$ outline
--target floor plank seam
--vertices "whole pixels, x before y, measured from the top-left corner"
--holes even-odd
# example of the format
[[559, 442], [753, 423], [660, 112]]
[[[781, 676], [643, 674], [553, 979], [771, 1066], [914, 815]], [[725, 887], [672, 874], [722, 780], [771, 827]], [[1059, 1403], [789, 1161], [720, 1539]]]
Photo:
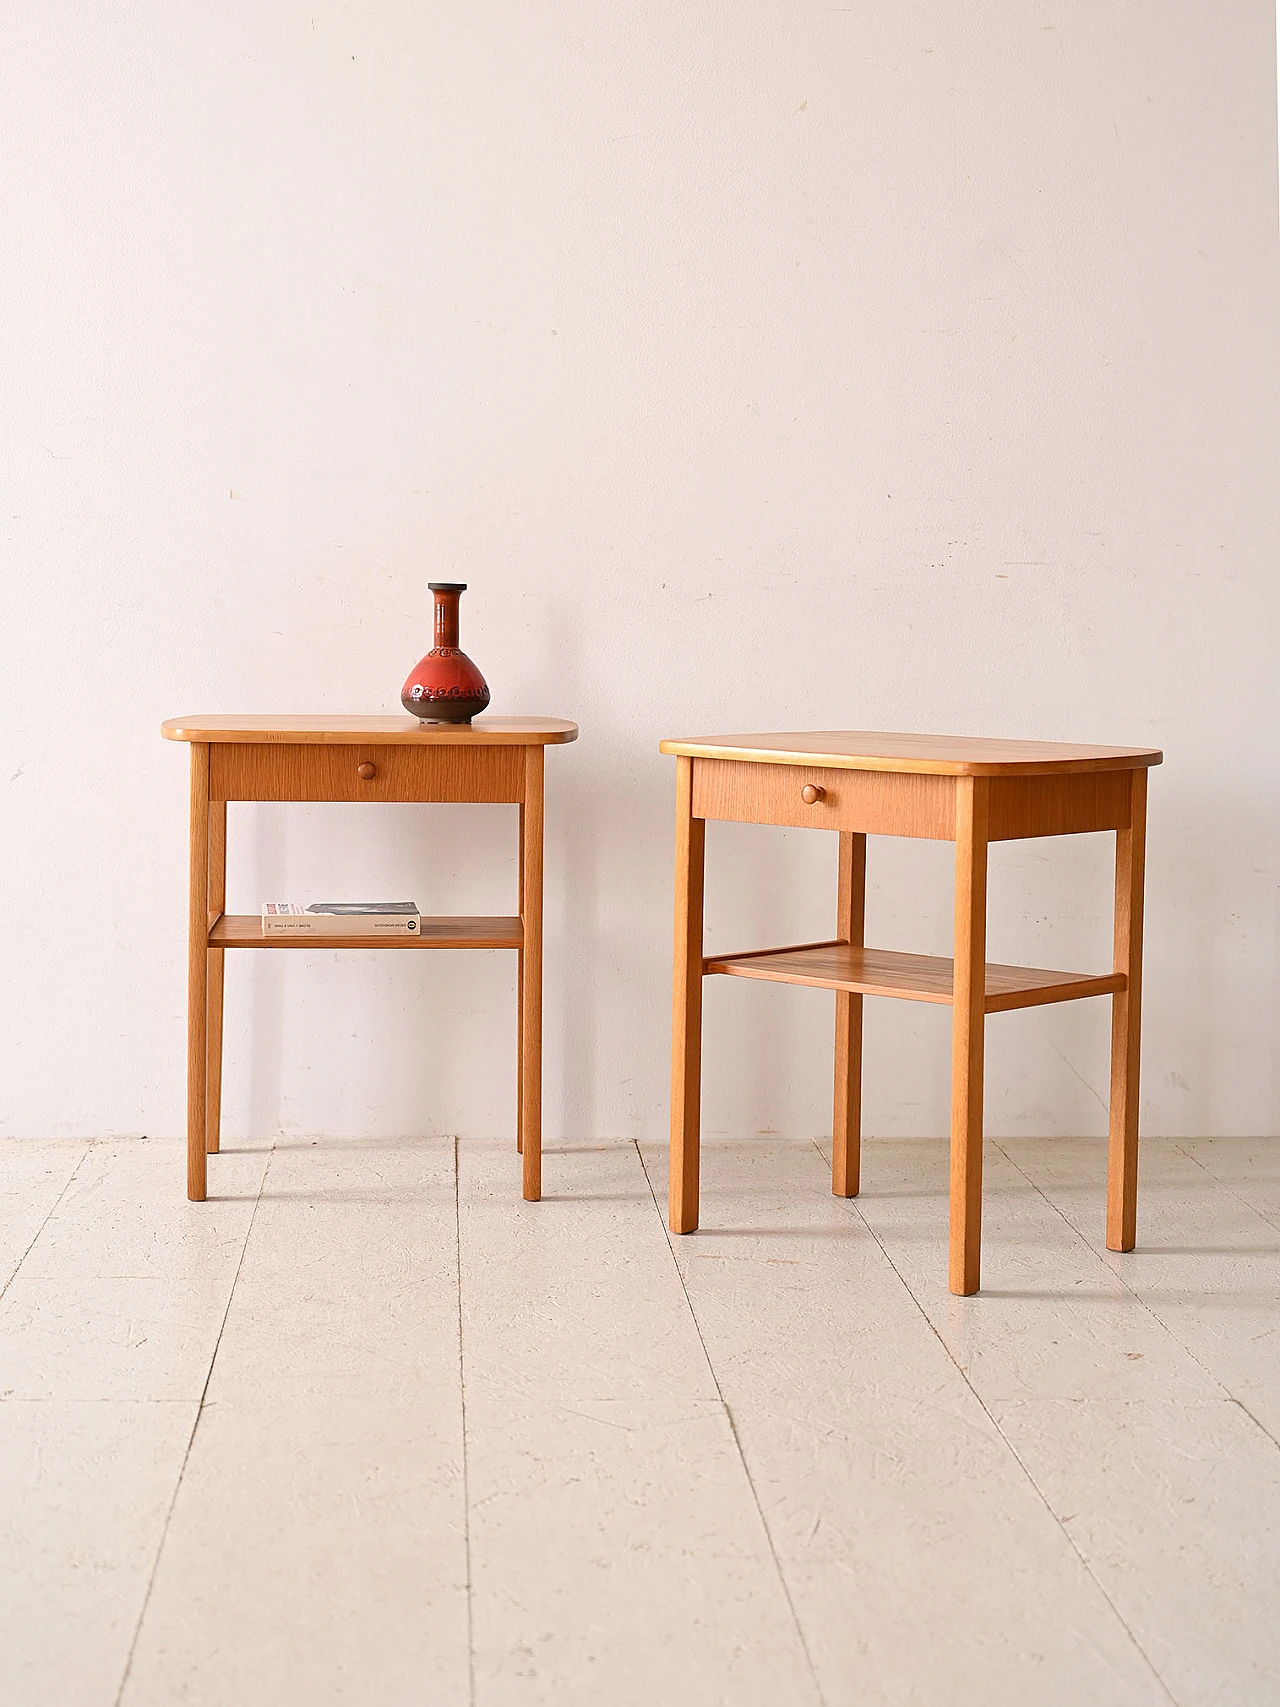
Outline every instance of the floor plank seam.
[[1197, 1156], [1185, 1148], [1183, 1142], [1178, 1140], [1171, 1140], [1175, 1148], [1190, 1161], [1207, 1173], [1211, 1179], [1225, 1191], [1276, 1231], [1280, 1231], [1280, 1221], [1276, 1221], [1268, 1212], [1243, 1196], [1230, 1182], [1223, 1179], [1210, 1168]]
[[[1107, 1269], [1160, 1328], [1169, 1335], [1221, 1393], [1222, 1401], [1236, 1405], [1270, 1443], [1280, 1451], [1280, 1440], [1255, 1416], [1246, 1403], [1230, 1390], [1183, 1340], [1158, 1314], [1136, 1290], [1124, 1274], [1122, 1265], [1115, 1266], [1099, 1257]], [[1098, 1255], [1093, 1245], [1002, 1146], [994, 1141], [989, 1140], [999, 1152], [1064, 1223], [1086, 1249]], [[1181, 1148], [1177, 1141], [1172, 1141], [1176, 1149], [1198, 1165], [1218, 1184], [1245, 1207], [1258, 1214], [1252, 1205]], [[1265, 1215], [1263, 1220], [1272, 1225]]]
[[657, 1214], [676, 1275], [734, 1445], [798, 1639], [810, 1673], [819, 1707], [828, 1707], [809, 1646], [743, 1447], [732, 1411], [724, 1397], [719, 1379], [676, 1257], [672, 1234], [668, 1228], [638, 1140], [632, 1139], [633, 1144]]
[[[1181, 1707], [1151, 1658], [1049, 1501], [1025, 1462], [940, 1334], [884, 1243], [863, 1213], [856, 1199], [849, 1199], [848, 1203], [869, 1235], [875, 1242], [929, 1329], [990, 1423], [1090, 1580], [1094, 1583], [1172, 1707]], [[813, 1143], [829, 1164], [829, 1159], [817, 1139]]]
[[468, 1699], [471, 1707], [475, 1707], [476, 1692], [473, 1591], [467, 1426], [465, 1379], [463, 1288], [461, 1239], [459, 1138], [455, 1135], [453, 1140], [455, 1217], [455, 1244], [458, 1314], [458, 1357], [461, 1428], [462, 1488], [464, 1523], [464, 1559], [466, 1583], [468, 1675]]
[[1280, 1451], [1280, 1439], [1268, 1428], [1259, 1419], [1244, 1401], [1234, 1394], [1228, 1393], [1227, 1397], [1224, 1402], [1232, 1404], [1242, 1412], [1270, 1444]]
[[[1122, 1265], [1114, 1266], [1100, 1257], [1108, 1271], [1118, 1280], [1125, 1290], [1162, 1331], [1166, 1332], [1220, 1392], [1222, 1402], [1235, 1404], [1269, 1442], [1280, 1451], [1280, 1440], [1255, 1416], [1246, 1403], [1230, 1390], [1173, 1328], [1169, 1326], [1135, 1289], [1124, 1274]], [[1086, 1250], [1098, 1257], [1094, 1246], [1001, 1145], [992, 1140], [988, 1140], [1042, 1199], [1060, 1218]], [[1230, 1193], [1247, 1208], [1253, 1207], [1235, 1193]]]
[[0, 1298], [2, 1298], [10, 1285], [20, 1272], [32, 1250], [73, 1184], [83, 1163], [93, 1146], [92, 1141], [87, 1141], [70, 1175], [9, 1275], [0, 1288]]
[[274, 1152], [274, 1145], [268, 1153], [225, 1304], [188, 1440], [165, 1514], [164, 1521], [115, 1700], [115, 1707], [120, 1707], [126, 1690], [169, 1531], [175, 1506], [181, 1489], [205, 1407], [206, 1397], [262, 1197]]

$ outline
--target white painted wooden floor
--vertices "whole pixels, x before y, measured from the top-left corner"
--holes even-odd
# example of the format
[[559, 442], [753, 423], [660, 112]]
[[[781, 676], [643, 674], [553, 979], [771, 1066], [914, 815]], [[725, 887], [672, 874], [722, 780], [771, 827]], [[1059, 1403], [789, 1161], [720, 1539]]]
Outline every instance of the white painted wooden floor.
[[1104, 1145], [1088, 1140], [988, 1144], [984, 1293], [962, 1301], [945, 1292], [946, 1146], [931, 1142], [869, 1142], [857, 1204], [830, 1197], [826, 1159], [811, 1142], [756, 1139], [705, 1147], [703, 1231], [673, 1242], [664, 1229], [665, 1151], [616, 1142], [549, 1152], [542, 1205], [520, 1203], [516, 1157], [503, 1145], [462, 1142], [296, 1143], [226, 1152], [210, 1165], [215, 1202], [187, 1206], [177, 1144], [8, 1141], [0, 1146], [0, 1695], [5, 1707], [289, 1707], [505, 1704], [1014, 1707], [1247, 1707], [1280, 1699], [1280, 1141], [1143, 1142], [1139, 1252], [1120, 1258], [1102, 1249]]

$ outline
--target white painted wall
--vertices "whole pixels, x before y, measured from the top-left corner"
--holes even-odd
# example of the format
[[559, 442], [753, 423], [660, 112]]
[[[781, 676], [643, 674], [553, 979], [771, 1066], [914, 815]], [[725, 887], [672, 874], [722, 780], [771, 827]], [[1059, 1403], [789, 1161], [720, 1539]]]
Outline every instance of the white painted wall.
[[[494, 711], [574, 715], [583, 739], [549, 755], [547, 1121], [550, 1135], [659, 1134], [666, 1126], [672, 763], [656, 753], [661, 735], [756, 728], [888, 727], [1164, 745], [1152, 790], [1144, 1129], [1159, 1134], [1280, 1130], [1280, 811], [1276, 697], [1280, 420], [1274, 13], [1269, 0], [870, 3], [472, 4], [43, 4], [8, 8], [0, 64], [2, 605], [0, 609], [0, 1132], [174, 1133], [183, 1125], [186, 750], [159, 741], [162, 716], [202, 710], [388, 711], [431, 630], [428, 578], [468, 579], [462, 639], [491, 680]], [[230, 958], [226, 1114], [234, 1132], [504, 1132], [512, 1126], [514, 965], [507, 956]], [[511, 811], [233, 807], [232, 904], [319, 893], [414, 895], [429, 910], [508, 909], [514, 886]], [[829, 1131], [830, 997], [721, 981], [708, 988], [708, 1128]], [[993, 1020], [987, 1071], [992, 1132], [1096, 1132], [1104, 1126], [1106, 1003]], [[992, 955], [1074, 967], [1107, 964], [1111, 847], [1102, 839], [1002, 847], [993, 859]], [[724, 948], [824, 934], [834, 905], [831, 838], [713, 826], [708, 941]], [[868, 1128], [882, 1134], [946, 1129], [947, 1011], [880, 1002], [868, 1012]], [[871, 940], [945, 952], [950, 924], [950, 849], [887, 841], [871, 846]]]

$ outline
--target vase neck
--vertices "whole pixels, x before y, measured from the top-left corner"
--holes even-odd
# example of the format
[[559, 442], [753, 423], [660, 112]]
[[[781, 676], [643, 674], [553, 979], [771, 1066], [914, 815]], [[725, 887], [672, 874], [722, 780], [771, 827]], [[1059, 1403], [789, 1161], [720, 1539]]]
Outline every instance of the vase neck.
[[455, 590], [441, 590], [434, 591], [434, 644], [437, 649], [457, 649], [459, 645], [459, 613], [460, 593]]

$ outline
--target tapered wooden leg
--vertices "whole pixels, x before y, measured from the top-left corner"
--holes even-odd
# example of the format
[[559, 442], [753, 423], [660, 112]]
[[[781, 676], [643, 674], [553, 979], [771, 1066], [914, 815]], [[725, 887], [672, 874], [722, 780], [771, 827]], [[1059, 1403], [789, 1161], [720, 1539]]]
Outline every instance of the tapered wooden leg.
[[[832, 1173], [832, 1192], [839, 1197], [854, 1197], [859, 1192], [863, 1005], [863, 995], [840, 991], [836, 992], [835, 1056]], [[866, 835], [842, 831], [839, 838], [837, 937], [855, 947], [865, 945], [865, 901]]]
[[[220, 1121], [223, 1048], [224, 950], [211, 948], [208, 952], [207, 1023], [206, 1151], [212, 1155], [220, 1149]], [[209, 820], [209, 891], [208, 910], [211, 916], [221, 915], [225, 910], [226, 823], [227, 806], [225, 800], [210, 803]]]
[[[518, 984], [517, 1007], [518, 1016], [516, 1149], [518, 1153], [523, 1153], [523, 1132], [524, 1112], [523, 1095], [524, 1071], [524, 951], [522, 946], [518, 953]], [[525, 864], [525, 812], [522, 804], [519, 817], [519, 835], [518, 880], [521, 910], [524, 904]]]
[[523, 933], [520, 980], [520, 1059], [519, 1080], [521, 1111], [519, 1138], [522, 1161], [522, 1193], [525, 1201], [539, 1201], [541, 1192], [542, 975], [543, 855], [543, 795], [544, 749], [541, 745], [526, 747], [524, 800], [521, 809], [522, 837], [521, 910]]
[[206, 1199], [206, 1136], [208, 952], [209, 840], [209, 743], [193, 741], [191, 748], [188, 999], [188, 1098], [187, 1103], [188, 1197], [192, 1202]]
[[524, 1087], [524, 953], [522, 948], [518, 953], [518, 1028], [519, 1032], [517, 1056], [517, 1114], [516, 1147], [519, 1154], [523, 1154]]
[[970, 1295], [979, 1289], [982, 1195], [988, 784], [985, 778], [959, 777], [956, 783], [956, 853], [951, 1114], [949, 1287], [953, 1294]]
[[669, 1222], [672, 1232], [687, 1233], [697, 1229], [699, 1213], [700, 1103], [703, 958], [703, 901], [705, 858], [705, 821], [692, 816], [692, 759], [678, 756], [677, 773], [671, 1105], [670, 1109]]
[[1126, 976], [1126, 988], [1113, 996], [1111, 1055], [1110, 1123], [1106, 1243], [1109, 1250], [1132, 1251], [1136, 1241], [1142, 958], [1147, 785], [1147, 770], [1132, 771], [1131, 827], [1117, 832], [1114, 933], [1114, 969]]

